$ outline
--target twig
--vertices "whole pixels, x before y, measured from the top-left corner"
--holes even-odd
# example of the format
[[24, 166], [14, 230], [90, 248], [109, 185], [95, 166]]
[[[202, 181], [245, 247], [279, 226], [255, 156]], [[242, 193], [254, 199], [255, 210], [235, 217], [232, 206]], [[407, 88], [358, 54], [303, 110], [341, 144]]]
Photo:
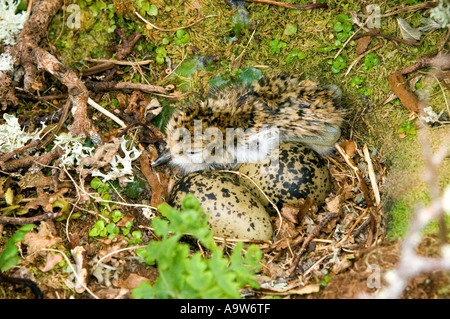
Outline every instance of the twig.
[[134, 250], [147, 247], [148, 246], [133, 246], [131, 247], [127, 247], [113, 251], [100, 258], [94, 266], [92, 267], [91, 272], [93, 272], [100, 264], [103, 260], [115, 254], [119, 253], [123, 251], [132, 250]]
[[[359, 29], [354, 33], [346, 40], [342, 46], [335, 55], [333, 59], [335, 60], [340, 54], [344, 49], [349, 42], [355, 38], [358, 33], [362, 28], [361, 26], [360, 29]], [[364, 24], [365, 26], [365, 23]]]
[[365, 144], [363, 148], [364, 157], [366, 162], [367, 162], [368, 168], [368, 173], [375, 199], [375, 203], [377, 208], [381, 201], [380, 196], [380, 195], [374, 170], [373, 167], [372, 160], [371, 160], [367, 145]]
[[121, 126], [122, 128], [126, 128], [127, 127], [125, 123], [120, 119], [116, 116], [107, 110], [105, 109], [90, 98], [88, 98], [88, 104], [90, 105], [99, 111], [103, 114], [110, 118], [115, 122]]
[[[30, 148], [36, 147], [40, 142], [40, 140], [34, 140], [29, 143], [25, 145], [24, 146], [13, 150], [0, 156], [0, 163], [7, 161], [16, 155]], [[1, 164], [0, 164], [1, 167], [3, 165]]]
[[168, 91], [164, 87], [160, 86], [146, 84], [127, 82], [100, 82], [86, 81], [85, 84], [87, 88], [93, 91], [97, 92], [101, 91], [118, 90], [139, 90], [148, 93], [165, 93]]
[[99, 59], [94, 59], [86, 57], [84, 58], [82, 58], [86, 61], [100, 63], [112, 63], [118, 65], [125, 65], [129, 66], [138, 65], [146, 65], [154, 62], [153, 60], [133, 61], [121, 61], [117, 60]]
[[272, 5], [282, 7], [290, 9], [301, 10], [307, 10], [319, 8], [324, 8], [324, 9], [328, 8], [328, 5], [324, 3], [317, 3], [305, 5], [296, 5], [285, 3], [268, 0], [245, 0], [243, 1]]
[[154, 28], [160, 31], [167, 32], [175, 31], [188, 28], [208, 18], [215, 17], [218, 15], [210, 15], [201, 18], [192, 23], [185, 26], [167, 29], [159, 27], [151, 23], [140, 15], [138, 12], [135, 12], [136, 15], [144, 22]]
[[40, 251], [47, 251], [59, 253], [63, 256], [69, 267], [74, 275], [76, 279], [81, 285], [90, 295], [96, 299], [99, 299], [99, 297], [92, 292], [83, 282], [79, 276], [79, 275], [67, 256], [63, 251], [56, 249], [43, 248], [33, 253], [36, 253]]
[[436, 76], [437, 75], [432, 74], [432, 75], [437, 82], [440, 88], [443, 95], [443, 96], [447, 110], [449, 117], [450, 115], [450, 111], [449, 104], [447, 99], [446, 94], [439, 80]]
[[289, 271], [290, 273], [290, 277], [294, 277], [296, 270], [298, 264], [302, 255], [305, 251], [307, 247], [314, 237], [317, 236], [320, 231], [334, 218], [338, 216], [338, 214], [336, 213], [331, 212], [326, 215], [320, 222], [311, 232], [303, 242], [303, 243], [299, 251], [297, 252], [295, 257], [292, 263], [292, 265]]
[[353, 67], [355, 65], [365, 56], [377, 50], [383, 46], [383, 44], [382, 43], [377, 46], [365, 52], [360, 55], [352, 62], [344, 76], [346, 76], [348, 75], [350, 71]]
[[39, 146], [42, 148], [45, 148], [56, 136], [62, 127], [68, 116], [71, 104], [70, 99], [67, 99], [66, 103], [64, 107], [61, 115], [57, 125], [51, 134], [44, 139], [42, 141]]
[[350, 167], [352, 168], [356, 175], [368, 206], [374, 206], [371, 198], [369, 194], [369, 191], [361, 173], [359, 169], [355, 164], [351, 158], [347, 155], [340, 145], [336, 143], [335, 146], [338, 151]]
[[54, 219], [58, 218], [62, 216], [62, 215], [61, 211], [57, 213], [47, 213], [31, 217], [12, 217], [0, 216], [0, 224], [4, 224], [23, 225], [49, 219]]
[[369, 36], [376, 37], [380, 37], [388, 39], [394, 41], [413, 46], [418, 46], [422, 45], [422, 42], [423, 40], [419, 42], [413, 42], [406, 40], [398, 38], [394, 36], [383, 34], [377, 30], [375, 31], [371, 31], [361, 34], [358, 35], [354, 37], [355, 40], [364, 37]]
[[427, 9], [436, 7], [438, 4], [438, 2], [436, 1], [434, 2], [427, 2], [402, 8], [399, 9], [392, 12], [377, 16], [374, 17], [377, 18], [382, 18], [391, 16], [403, 12], [410, 12], [423, 9]]
[[55, 147], [52, 151], [43, 154], [37, 158], [33, 156], [24, 156], [18, 159], [13, 159], [6, 162], [0, 162], [0, 167], [5, 171], [15, 171], [20, 168], [24, 168], [29, 167], [35, 163], [43, 165], [47, 165], [53, 160], [60, 156], [64, 153], [60, 147]]

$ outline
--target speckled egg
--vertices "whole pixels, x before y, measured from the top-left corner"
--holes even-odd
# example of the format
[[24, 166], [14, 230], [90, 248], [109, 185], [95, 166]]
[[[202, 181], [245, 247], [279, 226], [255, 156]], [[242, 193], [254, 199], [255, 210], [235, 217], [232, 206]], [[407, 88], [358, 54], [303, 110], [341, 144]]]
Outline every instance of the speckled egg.
[[215, 236], [231, 238], [262, 240], [271, 240], [273, 233], [270, 217], [264, 206], [256, 196], [242, 183], [242, 179], [236, 174], [226, 172], [205, 170], [191, 173], [185, 176], [175, 184], [168, 201], [170, 205], [179, 208], [182, 198], [189, 193], [193, 194], [199, 201], [205, 212], [209, 213], [209, 224], [212, 231]]
[[[295, 205], [299, 199], [309, 196], [315, 199], [319, 206], [322, 204], [329, 193], [331, 189], [330, 173], [324, 159], [316, 152], [303, 144], [292, 142], [280, 144], [279, 151], [275, 150], [264, 160], [254, 163], [246, 163], [241, 165], [237, 170], [249, 177], [256, 182], [268, 197], [276, 204], [278, 208], [282, 207], [284, 203]], [[268, 206], [268, 202], [262, 194], [252, 182], [247, 180], [245, 183], [250, 190], [257, 195], [264, 204]]]

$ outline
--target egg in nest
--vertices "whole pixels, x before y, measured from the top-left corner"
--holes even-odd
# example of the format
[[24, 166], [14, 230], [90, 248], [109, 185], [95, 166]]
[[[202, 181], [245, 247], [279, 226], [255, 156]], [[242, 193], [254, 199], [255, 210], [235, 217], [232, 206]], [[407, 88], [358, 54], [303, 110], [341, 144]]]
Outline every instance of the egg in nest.
[[256, 195], [245, 186], [241, 178], [236, 174], [227, 172], [219, 171], [204, 170], [188, 174], [176, 183], [169, 198], [169, 204], [180, 209], [181, 200], [189, 193], [193, 194], [199, 201], [205, 212], [209, 213], [209, 218], [208, 222], [212, 232], [216, 236], [228, 238], [263, 240], [267, 241], [272, 239], [273, 231], [269, 215], [265, 208]]
[[[299, 143], [291, 142], [280, 144], [279, 148], [272, 151], [266, 159], [253, 163], [244, 163], [237, 170], [251, 178], [271, 200], [280, 209], [285, 203], [293, 205], [297, 204], [299, 199], [309, 196], [315, 199], [319, 207], [324, 201], [331, 189], [330, 174], [325, 160], [316, 152], [307, 146]], [[257, 187], [251, 182], [247, 180], [243, 182], [267, 206], [268, 202]]]

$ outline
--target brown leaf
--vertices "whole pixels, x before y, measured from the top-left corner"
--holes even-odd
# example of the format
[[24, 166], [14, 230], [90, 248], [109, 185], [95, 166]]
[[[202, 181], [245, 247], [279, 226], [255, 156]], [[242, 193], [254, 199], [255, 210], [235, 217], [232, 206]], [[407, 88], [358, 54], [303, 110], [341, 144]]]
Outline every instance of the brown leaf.
[[327, 211], [332, 212], [339, 214], [341, 211], [343, 197], [342, 195], [338, 195], [331, 199], [326, 202]]
[[132, 221], [134, 220], [134, 216], [130, 214], [128, 214], [120, 220], [116, 225], [120, 227], [125, 227], [126, 223], [129, 221], [133, 222]]
[[414, 94], [410, 89], [405, 79], [402, 74], [396, 73], [392, 73], [394, 74], [389, 75], [388, 80], [391, 86], [393, 92], [400, 100], [403, 106], [412, 112], [419, 113], [419, 110], [423, 109], [424, 105]]
[[[60, 242], [61, 238], [54, 235], [51, 228], [47, 222], [41, 221], [38, 232], [31, 231], [26, 234], [24, 238], [23, 243], [29, 247], [27, 249], [29, 254], [29, 258], [33, 259], [38, 254], [33, 254], [43, 249], [47, 249]], [[43, 251], [41, 252], [44, 256], [47, 253]]]
[[280, 212], [283, 217], [284, 217], [291, 222], [297, 224], [298, 222], [298, 218], [297, 216], [300, 211], [300, 209], [299, 207], [287, 204], [284, 204]]
[[309, 213], [312, 215], [316, 213], [317, 213], [318, 209], [317, 203], [315, 199], [309, 196], [308, 195], [306, 199], [301, 199], [298, 201], [300, 209], [299, 214], [298, 212], [297, 218], [299, 223], [301, 222], [306, 214]]
[[366, 36], [359, 38], [357, 43], [356, 52], [358, 55], [361, 54], [366, 51], [371, 41], [371, 37], [369, 36]]
[[57, 254], [51, 253], [49, 252], [46, 257], [46, 262], [45, 264], [40, 266], [39, 268], [42, 272], [46, 272], [52, 270], [57, 264], [63, 260], [63, 256], [61, 254]]
[[354, 155], [357, 148], [357, 146], [355, 142], [354, 141], [344, 140], [341, 144], [341, 146], [345, 151], [349, 158], [353, 158]]
[[130, 290], [135, 288], [139, 286], [139, 284], [143, 281], [149, 281], [149, 279], [145, 277], [132, 273], [125, 279], [120, 278], [115, 285], [118, 287], [128, 289]]
[[150, 165], [149, 159], [146, 152], [141, 150], [142, 152], [140, 158], [141, 170], [150, 186], [152, 192], [150, 205], [155, 207], [163, 201], [163, 198], [167, 197], [168, 193], [167, 189], [170, 180], [170, 176], [168, 174], [164, 175], [156, 173], [154, 173]]

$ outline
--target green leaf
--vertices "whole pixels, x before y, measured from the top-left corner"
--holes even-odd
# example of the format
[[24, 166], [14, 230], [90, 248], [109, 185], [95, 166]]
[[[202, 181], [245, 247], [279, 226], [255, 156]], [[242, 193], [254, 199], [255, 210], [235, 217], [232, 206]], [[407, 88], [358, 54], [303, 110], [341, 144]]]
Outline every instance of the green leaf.
[[132, 297], [135, 299], [154, 299], [155, 297], [155, 292], [153, 288], [150, 283], [151, 282], [146, 281], [142, 281], [139, 285], [139, 286], [132, 290]]
[[239, 74], [237, 78], [238, 82], [246, 85], [249, 86], [253, 83], [253, 81], [260, 79], [262, 76], [262, 71], [259, 69], [252, 67], [254, 66], [250, 66], [245, 68], [239, 73]]
[[163, 106], [163, 110], [152, 120], [152, 124], [157, 128], [162, 131], [165, 132], [165, 128], [172, 115], [173, 111], [174, 113], [175, 108], [170, 105], [164, 105], [162, 102]]
[[334, 31], [339, 32], [343, 30], [343, 26], [341, 22], [336, 22], [333, 27]]
[[153, 16], [157, 16], [158, 14], [158, 9], [156, 5], [152, 4], [146, 11], [148, 15]]
[[285, 28], [284, 33], [285, 35], [289, 36], [296, 33], [297, 31], [297, 26], [288, 23]]
[[280, 42], [279, 39], [275, 39], [271, 41], [270, 40], [269, 44], [272, 50], [272, 53], [277, 54], [279, 54], [281, 49], [285, 47], [286, 47], [287, 44], [284, 42]]
[[210, 89], [215, 89], [223, 87], [230, 82], [228, 81], [230, 80], [226, 80], [220, 75], [216, 77], [209, 80], [208, 82], [210, 86]]
[[4, 272], [13, 267], [17, 264], [21, 257], [18, 255], [18, 249], [15, 244], [22, 241], [27, 233], [36, 226], [33, 224], [28, 224], [19, 228], [11, 237], [6, 243], [0, 255], [0, 271]]
[[127, 183], [127, 184], [124, 190], [125, 195], [133, 199], [137, 199], [142, 193], [147, 185], [147, 183], [144, 179], [136, 178], [132, 181]]

